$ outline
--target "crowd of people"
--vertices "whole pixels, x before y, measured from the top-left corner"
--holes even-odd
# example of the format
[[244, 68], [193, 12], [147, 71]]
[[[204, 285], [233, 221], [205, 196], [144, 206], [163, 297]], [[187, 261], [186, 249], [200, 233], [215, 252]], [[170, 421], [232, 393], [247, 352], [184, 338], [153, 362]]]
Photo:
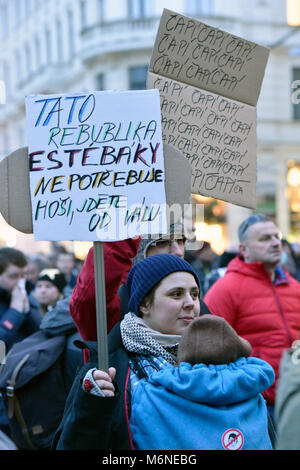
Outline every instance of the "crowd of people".
[[[82, 264], [58, 244], [55, 254], [30, 257], [13, 248], [0, 248], [0, 339], [6, 345], [6, 358], [1, 358], [0, 381], [0, 448], [71, 450], [98, 449], [175, 450], [247, 450], [300, 449], [299, 415], [300, 327], [300, 253], [299, 246], [280, 239], [279, 231], [274, 222], [262, 214], [253, 214], [239, 226], [239, 244], [218, 256], [207, 241], [196, 251], [185, 251], [186, 239], [181, 224], [171, 226], [168, 234], [160, 238], [137, 238], [103, 243], [109, 366], [107, 371], [98, 369], [94, 257], [93, 246]], [[36, 400], [31, 406], [44, 411], [51, 400], [51, 414], [57, 402], [56, 420], [47, 427], [47, 413], [35, 413], [37, 421], [26, 417], [25, 403], [26, 393], [21, 394], [23, 388], [42, 387], [51, 371], [57, 378], [57, 392]], [[24, 377], [35, 362], [48, 364], [29, 379]], [[30, 344], [38, 354], [30, 359]], [[183, 431], [181, 422], [188, 423]]]

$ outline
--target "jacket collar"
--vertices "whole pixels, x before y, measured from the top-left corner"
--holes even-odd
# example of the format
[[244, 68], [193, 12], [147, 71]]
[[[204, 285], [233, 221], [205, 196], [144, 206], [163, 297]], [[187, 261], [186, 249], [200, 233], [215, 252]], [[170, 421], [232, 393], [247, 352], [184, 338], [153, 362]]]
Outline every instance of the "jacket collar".
[[[241, 255], [237, 255], [228, 265], [227, 272], [240, 272], [246, 275], [254, 277], [262, 276], [265, 277], [270, 275], [268, 271], [262, 262], [246, 263]], [[285, 270], [278, 264], [275, 269], [275, 275], [274, 284], [277, 285], [284, 284], [288, 284], [289, 282], [288, 276]]]
[[285, 270], [279, 265], [277, 265], [275, 269], [275, 275], [274, 284], [276, 285], [285, 284], [289, 284], [289, 281]]

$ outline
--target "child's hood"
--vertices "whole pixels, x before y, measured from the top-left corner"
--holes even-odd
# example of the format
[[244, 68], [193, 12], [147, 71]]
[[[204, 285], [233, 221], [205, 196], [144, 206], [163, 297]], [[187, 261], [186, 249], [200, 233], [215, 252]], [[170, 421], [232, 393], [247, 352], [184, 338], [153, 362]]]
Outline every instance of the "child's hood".
[[224, 406], [249, 399], [264, 391], [271, 386], [275, 379], [275, 375], [271, 366], [263, 360], [252, 357], [247, 358], [240, 358], [235, 362], [229, 364], [213, 365], [197, 364], [193, 366], [191, 364], [183, 362], [177, 367], [168, 367], [158, 372], [152, 373], [148, 382], [156, 386], [161, 386], [172, 392], [192, 401], [205, 403], [216, 406]]

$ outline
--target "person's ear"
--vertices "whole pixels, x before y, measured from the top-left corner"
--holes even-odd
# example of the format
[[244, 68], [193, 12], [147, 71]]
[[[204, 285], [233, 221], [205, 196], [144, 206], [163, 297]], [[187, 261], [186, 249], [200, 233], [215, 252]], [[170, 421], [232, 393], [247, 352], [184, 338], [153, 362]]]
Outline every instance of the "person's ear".
[[149, 310], [148, 306], [144, 304], [145, 305], [140, 305], [139, 309], [140, 311], [143, 315], [147, 315], [149, 314]]
[[246, 249], [246, 245], [244, 243], [240, 243], [239, 246], [239, 250], [240, 254], [244, 256]]

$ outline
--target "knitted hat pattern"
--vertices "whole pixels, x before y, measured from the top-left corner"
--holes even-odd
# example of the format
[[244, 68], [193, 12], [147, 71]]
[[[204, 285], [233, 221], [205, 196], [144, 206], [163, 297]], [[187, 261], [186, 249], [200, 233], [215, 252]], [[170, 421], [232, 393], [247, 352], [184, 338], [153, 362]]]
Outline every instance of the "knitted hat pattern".
[[62, 293], [64, 288], [65, 287], [67, 283], [65, 277], [63, 273], [57, 269], [53, 268], [54, 269], [45, 269], [41, 271], [37, 280], [37, 282], [40, 281], [47, 281], [51, 283]]
[[198, 286], [199, 286], [199, 281], [196, 273], [190, 264], [183, 259], [175, 255], [169, 254], [157, 254], [144, 259], [135, 264], [131, 269], [128, 275], [127, 281], [127, 285], [129, 292], [129, 302], [128, 304], [129, 310], [139, 316], [140, 316], [139, 307], [145, 297], [151, 290], [157, 284], [168, 275], [175, 272], [182, 271], [191, 273], [194, 277]]
[[179, 344], [177, 358], [179, 362], [187, 362], [193, 365], [203, 363], [207, 365], [212, 364], [228, 364], [231, 362], [235, 362], [238, 358], [250, 356], [252, 348], [248, 341], [240, 337], [227, 321], [221, 317], [215, 315], [205, 314], [193, 320], [191, 324], [187, 326], [183, 333]]

